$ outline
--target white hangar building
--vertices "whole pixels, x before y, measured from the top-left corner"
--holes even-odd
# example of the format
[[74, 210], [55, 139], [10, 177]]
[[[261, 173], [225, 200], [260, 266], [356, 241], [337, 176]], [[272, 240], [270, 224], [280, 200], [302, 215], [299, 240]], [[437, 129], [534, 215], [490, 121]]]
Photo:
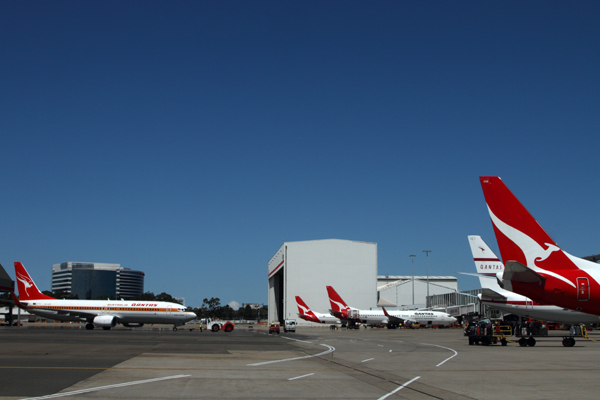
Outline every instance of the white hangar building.
[[297, 323], [303, 325], [313, 324], [298, 318], [298, 311], [295, 296], [300, 296], [313, 311], [329, 313], [330, 305], [325, 286], [332, 286], [350, 306], [363, 309], [375, 308], [377, 304], [377, 243], [334, 239], [323, 240], [284, 242], [268, 263], [268, 297], [269, 321], [278, 321], [282, 323], [286, 319], [296, 319]]

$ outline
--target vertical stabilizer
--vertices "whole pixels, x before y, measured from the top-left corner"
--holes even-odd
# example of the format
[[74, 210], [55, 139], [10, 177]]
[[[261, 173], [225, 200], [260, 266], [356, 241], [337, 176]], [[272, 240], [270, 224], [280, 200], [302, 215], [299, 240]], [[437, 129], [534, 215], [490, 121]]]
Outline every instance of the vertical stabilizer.
[[350, 308], [344, 301], [338, 293], [334, 290], [332, 286], [326, 286], [330, 302], [331, 308], [331, 314], [336, 317], [344, 320], [348, 318], [348, 312]]
[[310, 321], [319, 323], [321, 322], [317, 316], [314, 313], [306, 304], [301, 298], [300, 296], [295, 296], [299, 313], [300, 318]]
[[[501, 255], [504, 262], [515, 261], [527, 267], [535, 269], [540, 263], [544, 263], [544, 269], [548, 270], [561, 269], [577, 269], [574, 265], [570, 263], [556, 244], [513, 194], [502, 181], [499, 177], [480, 177], [480, 181], [493, 225]], [[546, 260], [551, 261], [546, 264]]]
[[504, 267], [501, 261], [483, 240], [480, 236], [474, 235], [470, 235], [468, 238], [478, 276], [480, 281], [481, 287], [496, 290], [501, 289], [497, 281], [496, 277], [499, 276], [501, 277], [504, 270]]
[[21, 262], [16, 262], [14, 263], [18, 289], [19, 293], [19, 297], [21, 301], [35, 300], [50, 299], [54, 299], [48, 296], [41, 293], [24, 267]]

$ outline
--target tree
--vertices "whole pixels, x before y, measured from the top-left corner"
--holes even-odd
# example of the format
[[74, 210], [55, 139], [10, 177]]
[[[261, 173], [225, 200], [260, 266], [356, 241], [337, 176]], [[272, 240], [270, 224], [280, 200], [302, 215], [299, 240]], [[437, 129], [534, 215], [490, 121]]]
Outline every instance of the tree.
[[220, 313], [221, 309], [220, 300], [219, 298], [214, 298], [214, 297], [209, 300], [206, 298], [203, 299], [203, 303], [200, 310], [202, 318], [211, 318], [220, 317]]
[[164, 292], [163, 292], [158, 295], [157, 295], [155, 300], [158, 301], [171, 302], [181, 304], [180, 301], [174, 299], [171, 295]]

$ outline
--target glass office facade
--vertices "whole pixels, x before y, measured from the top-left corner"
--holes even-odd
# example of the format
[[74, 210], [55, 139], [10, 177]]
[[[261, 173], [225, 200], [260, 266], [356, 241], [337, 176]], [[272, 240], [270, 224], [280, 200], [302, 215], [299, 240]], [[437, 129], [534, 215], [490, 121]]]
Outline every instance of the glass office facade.
[[75, 295], [80, 299], [95, 299], [104, 297], [129, 299], [144, 294], [144, 280], [145, 274], [141, 271], [137, 271], [122, 267], [118, 264], [90, 263], [66, 262], [53, 265], [52, 272], [52, 284], [51, 288], [52, 292], [61, 291]]

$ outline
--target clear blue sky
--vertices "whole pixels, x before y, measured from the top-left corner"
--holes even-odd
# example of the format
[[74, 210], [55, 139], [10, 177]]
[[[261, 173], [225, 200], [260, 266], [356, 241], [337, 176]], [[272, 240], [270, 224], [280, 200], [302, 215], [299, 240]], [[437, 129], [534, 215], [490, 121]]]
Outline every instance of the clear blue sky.
[[429, 259], [430, 274], [459, 276], [459, 289], [477, 289], [477, 280], [456, 273], [475, 271], [466, 236], [477, 233], [497, 249], [478, 179], [479, 175], [499, 175], [551, 235], [568, 252], [581, 256], [600, 253], [598, 226], [600, 114], [600, 3], [591, 1], [331, 2], [314, 1], [160, 2], [1, 1], [0, 6], [0, 179], [3, 196], [0, 218], [0, 261], [14, 277], [13, 262], [22, 260], [41, 289], [49, 289], [51, 264], [68, 261], [106, 262], [146, 271], [145, 290], [185, 297], [189, 306], [200, 306], [203, 298], [219, 297], [222, 303], [267, 302], [267, 262], [284, 241], [334, 238], [377, 242], [379, 274], [410, 274], [410, 254], [416, 254], [416, 274], [425, 274], [425, 249], [432, 250]]

